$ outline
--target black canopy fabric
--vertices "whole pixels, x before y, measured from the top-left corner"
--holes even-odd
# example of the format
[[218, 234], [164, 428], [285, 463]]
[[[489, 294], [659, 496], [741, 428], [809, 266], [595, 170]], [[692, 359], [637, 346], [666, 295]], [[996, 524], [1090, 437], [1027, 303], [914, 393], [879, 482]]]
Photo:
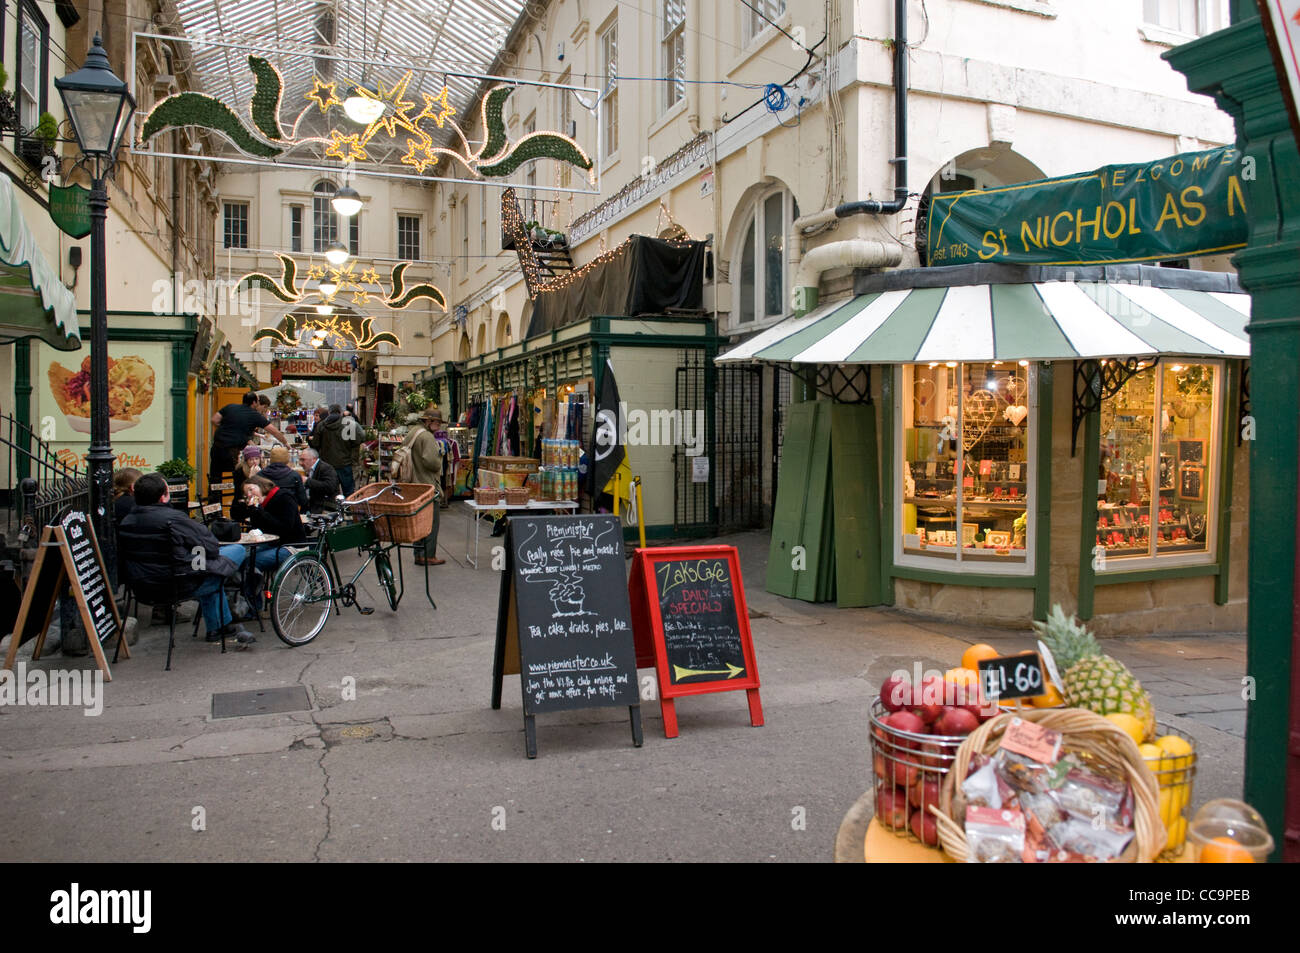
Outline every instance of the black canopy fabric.
[[681, 242], [661, 240], [645, 236], [633, 236], [629, 241], [614, 251], [607, 260], [595, 265], [561, 289], [539, 291], [537, 295], [527, 337], [537, 336], [597, 315], [618, 316], [663, 313], [668, 309], [701, 309], [705, 251], [705, 244], [699, 241]]

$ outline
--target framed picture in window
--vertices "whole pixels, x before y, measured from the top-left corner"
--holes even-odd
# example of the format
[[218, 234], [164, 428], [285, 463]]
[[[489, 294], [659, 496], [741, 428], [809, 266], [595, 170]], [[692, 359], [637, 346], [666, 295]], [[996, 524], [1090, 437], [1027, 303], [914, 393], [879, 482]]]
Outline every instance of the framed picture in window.
[[1205, 441], [1197, 439], [1178, 440], [1178, 459], [1180, 464], [1189, 464], [1204, 465], [1204, 451]]
[[1197, 465], [1180, 466], [1178, 494], [1180, 499], [1196, 501], [1204, 500], [1204, 467]]
[[1011, 531], [993, 530], [986, 531], [986, 541], [985, 548], [1002, 549], [1006, 549], [1010, 547], [1012, 540], [1012, 535]]

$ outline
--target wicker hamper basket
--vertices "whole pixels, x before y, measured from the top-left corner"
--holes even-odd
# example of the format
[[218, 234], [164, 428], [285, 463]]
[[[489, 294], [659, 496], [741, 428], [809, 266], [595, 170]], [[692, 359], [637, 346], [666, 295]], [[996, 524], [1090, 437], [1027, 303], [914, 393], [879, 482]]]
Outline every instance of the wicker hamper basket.
[[[346, 499], [354, 503], [384, 491], [383, 495], [351, 509], [357, 516], [365, 514], [367, 506], [372, 514], [388, 518], [375, 520], [376, 534], [380, 540], [402, 543], [416, 543], [431, 534], [436, 504], [434, 500], [436, 488], [428, 484], [402, 484], [372, 483], [359, 488]], [[394, 487], [402, 498], [390, 491]]]
[[504, 499], [504, 490], [500, 487], [488, 487], [480, 486], [475, 488], [474, 493], [474, 502], [480, 505], [497, 505], [502, 503]]
[[529, 502], [530, 494], [528, 487], [509, 487], [505, 488], [505, 502], [509, 505], [525, 505]]
[[967, 859], [967, 844], [964, 827], [966, 804], [960, 786], [966, 777], [970, 760], [974, 753], [994, 754], [1008, 725], [1016, 717], [1035, 722], [1062, 734], [1062, 752], [1073, 751], [1108, 770], [1120, 772], [1131, 785], [1134, 796], [1134, 837], [1119, 862], [1152, 862], [1166, 846], [1167, 835], [1160, 813], [1156, 779], [1130, 736], [1111, 721], [1090, 711], [1078, 708], [1034, 710], [1003, 713], [980, 725], [958, 749], [955, 760], [942, 785], [939, 805], [930, 808], [935, 815], [941, 844], [945, 853], [960, 863]]

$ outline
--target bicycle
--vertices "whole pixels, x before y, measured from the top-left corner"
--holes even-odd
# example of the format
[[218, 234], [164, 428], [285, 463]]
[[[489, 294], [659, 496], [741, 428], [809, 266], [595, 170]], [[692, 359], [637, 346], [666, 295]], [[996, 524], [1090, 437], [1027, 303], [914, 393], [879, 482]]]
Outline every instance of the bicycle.
[[[276, 572], [270, 591], [271, 621], [278, 637], [290, 647], [308, 644], [322, 631], [332, 611], [339, 612], [337, 604], [356, 607], [361, 615], [370, 615], [375, 608], [362, 606], [357, 600], [356, 583], [371, 563], [375, 564], [379, 584], [392, 610], [396, 611], [403, 594], [399, 554], [398, 575], [395, 579], [389, 553], [401, 544], [394, 542], [384, 543], [375, 529], [376, 521], [389, 517], [370, 513], [368, 505], [363, 516], [347, 521], [345, 508], [365, 505], [389, 491], [402, 498], [395, 485], [391, 484], [372, 496], [356, 501], [340, 500], [342, 511], [311, 516], [311, 523], [318, 531], [314, 542], [285, 561]], [[336, 552], [354, 549], [366, 558], [346, 583], [339, 582], [343, 577], [337, 566]]]

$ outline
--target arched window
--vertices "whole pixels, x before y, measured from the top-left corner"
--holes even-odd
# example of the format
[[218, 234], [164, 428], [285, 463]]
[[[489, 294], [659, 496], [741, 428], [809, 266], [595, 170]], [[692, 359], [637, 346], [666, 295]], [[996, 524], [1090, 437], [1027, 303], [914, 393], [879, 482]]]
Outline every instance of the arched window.
[[477, 354], [482, 355], [487, 349], [487, 345], [486, 322], [479, 326], [476, 338], [476, 346], [475, 350]]
[[[323, 179], [314, 186], [312, 206], [313, 210], [313, 252], [323, 253], [333, 241], [340, 240], [339, 227], [339, 215], [332, 207], [332, 199], [337, 189], [334, 183]], [[359, 226], [361, 214], [359, 213], [348, 218], [348, 247], [351, 255], [359, 255]]]
[[797, 203], [789, 191], [779, 187], [760, 195], [756, 200], [744, 226], [738, 231], [741, 237], [732, 258], [731, 275], [735, 295], [732, 316], [733, 324], [742, 325], [784, 315], [787, 309], [786, 237], [794, 220], [799, 215]]
[[324, 253], [331, 243], [338, 239], [338, 216], [332, 207], [331, 200], [337, 187], [329, 181], [322, 181], [315, 184], [313, 198], [313, 252]]
[[503, 312], [498, 317], [496, 332], [496, 342], [495, 346], [499, 348], [504, 347], [512, 343], [511, 325], [508, 315]]

